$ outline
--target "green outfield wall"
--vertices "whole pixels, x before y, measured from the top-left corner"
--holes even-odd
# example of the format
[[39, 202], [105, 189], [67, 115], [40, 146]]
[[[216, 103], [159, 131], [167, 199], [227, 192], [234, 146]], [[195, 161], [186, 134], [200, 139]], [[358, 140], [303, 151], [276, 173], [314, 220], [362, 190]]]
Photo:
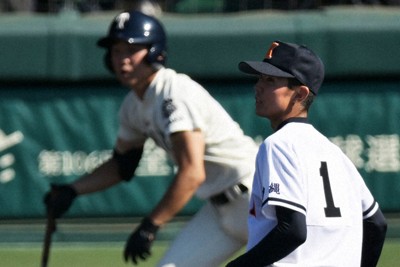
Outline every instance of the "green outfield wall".
[[[163, 15], [160, 19], [164, 22], [169, 38], [169, 55], [168, 66], [191, 75], [207, 88], [249, 135], [259, 142], [271, 133], [267, 120], [256, 117], [254, 113], [253, 79], [243, 75], [236, 69], [240, 60], [261, 60], [271, 41], [276, 39], [306, 44], [320, 55], [326, 66], [327, 78], [311, 111], [310, 119], [315, 126], [343, 149], [360, 171], [385, 212], [400, 212], [400, 70], [400, 8], [359, 8], [349, 9], [333, 8], [315, 11], [287, 12], [274, 11], [220, 15]], [[105, 13], [80, 16], [72, 12], [56, 15], [0, 15], [0, 218], [33, 218], [44, 216], [42, 198], [51, 183], [68, 182], [88, 172], [110, 157], [117, 129], [117, 110], [127, 90], [118, 85], [103, 66], [103, 51], [95, 46], [96, 40], [106, 33], [108, 25], [114, 14]], [[174, 167], [160, 148], [150, 141], [146, 145], [145, 153], [134, 179], [103, 192], [78, 198], [67, 217], [142, 216], [147, 213], [161, 197], [172, 177]], [[195, 198], [180, 214], [191, 215], [201, 206], [201, 201]]]

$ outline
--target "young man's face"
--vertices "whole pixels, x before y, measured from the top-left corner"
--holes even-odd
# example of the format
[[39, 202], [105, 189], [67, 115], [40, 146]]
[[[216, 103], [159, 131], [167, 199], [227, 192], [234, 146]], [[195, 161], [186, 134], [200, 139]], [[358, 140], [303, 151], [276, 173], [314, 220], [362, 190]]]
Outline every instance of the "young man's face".
[[264, 75], [260, 75], [259, 79], [255, 86], [255, 94], [256, 114], [259, 116], [268, 118], [271, 122], [272, 126], [275, 127], [279, 125], [283, 121], [288, 118], [289, 113], [290, 113], [293, 106], [293, 97], [296, 92], [292, 89], [288, 88], [288, 79], [286, 78], [277, 77]]
[[145, 45], [135, 44], [130, 44], [123, 41], [119, 41], [112, 45], [110, 52], [111, 52], [111, 61], [113, 69], [118, 80], [123, 84], [128, 86], [135, 87], [135, 85], [139, 84], [148, 77], [152, 73], [152, 69], [150, 65], [146, 62], [146, 57], [148, 53], [148, 49]]

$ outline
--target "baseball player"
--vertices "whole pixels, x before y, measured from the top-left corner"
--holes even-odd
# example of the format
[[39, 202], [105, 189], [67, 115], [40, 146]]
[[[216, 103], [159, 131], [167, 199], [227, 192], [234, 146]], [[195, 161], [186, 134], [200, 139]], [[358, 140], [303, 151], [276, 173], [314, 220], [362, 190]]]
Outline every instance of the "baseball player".
[[136, 11], [119, 13], [110, 25], [108, 35], [98, 41], [98, 45], [106, 50], [105, 57], [106, 66], [114, 73], [120, 83], [130, 89], [120, 108], [119, 117], [119, 129], [112, 158], [97, 168], [91, 173], [81, 177], [71, 184], [53, 185], [53, 190], [59, 194], [46, 194], [45, 201], [47, 209], [59, 217], [66, 211], [77, 196], [106, 189], [122, 181], [130, 181], [142, 155], [144, 144], [147, 138], [152, 138], [158, 146], [164, 149], [176, 164], [177, 171], [165, 194], [160, 201], [128, 238], [124, 251], [124, 259], [135, 264], [149, 256], [152, 244], [159, 229], [173, 218], [195, 194], [206, 202], [175, 239], [158, 266], [179, 267], [207, 267], [218, 266], [247, 243], [247, 209], [250, 196], [257, 146], [251, 138], [245, 135], [239, 126], [213, 97], [200, 85], [187, 76], [165, 67], [166, 55], [166, 35], [162, 25], [157, 19]]
[[275, 41], [267, 52], [262, 62], [249, 61], [239, 62], [239, 69], [243, 72], [259, 77], [255, 86], [256, 114], [268, 118], [274, 131], [260, 146], [256, 161], [256, 168], [249, 208], [249, 239], [246, 253], [229, 263], [227, 267], [260, 266], [351, 266], [376, 266], [383, 246], [387, 226], [381, 210], [355, 167], [342, 151], [312, 126], [307, 119], [308, 111], [323, 81], [324, 75], [324, 67], [320, 58], [305, 46]]

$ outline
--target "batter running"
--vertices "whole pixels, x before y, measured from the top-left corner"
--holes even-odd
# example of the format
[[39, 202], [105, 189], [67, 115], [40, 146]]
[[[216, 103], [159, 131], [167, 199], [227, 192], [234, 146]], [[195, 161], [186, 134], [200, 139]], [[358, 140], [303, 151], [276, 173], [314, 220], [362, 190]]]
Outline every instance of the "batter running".
[[127, 240], [124, 252], [124, 260], [136, 263], [149, 257], [152, 244], [160, 227], [167, 223], [196, 195], [200, 198], [206, 200], [205, 204], [178, 235], [158, 266], [179, 267], [217, 267], [247, 243], [247, 209], [254, 170], [254, 164], [257, 147], [251, 138], [246, 136], [238, 125], [215, 99], [200, 85], [187, 76], [164, 67], [166, 59], [166, 36], [162, 25], [158, 20], [137, 11], [119, 13], [112, 22], [107, 36], [99, 40], [98, 45], [106, 49], [105, 61], [106, 65], [123, 85], [130, 89], [121, 106], [119, 114], [119, 130], [112, 158], [90, 173], [81, 177], [71, 184], [53, 186], [53, 190], [59, 194], [47, 194], [45, 200], [48, 212], [52, 212], [58, 217], [68, 210], [74, 199], [78, 196], [107, 189], [118, 183], [131, 180], [141, 157], [146, 139], [152, 138], [158, 146], [164, 149], [176, 164], [177, 171], [173, 180], [160, 201]]

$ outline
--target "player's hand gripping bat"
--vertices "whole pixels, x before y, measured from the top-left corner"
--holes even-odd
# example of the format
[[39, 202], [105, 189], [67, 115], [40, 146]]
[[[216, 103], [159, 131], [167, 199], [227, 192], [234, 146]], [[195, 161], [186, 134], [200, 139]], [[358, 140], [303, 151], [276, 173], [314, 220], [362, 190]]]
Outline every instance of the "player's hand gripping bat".
[[52, 234], [56, 231], [56, 218], [60, 218], [69, 208], [77, 195], [76, 191], [72, 186], [68, 185], [51, 185], [51, 190], [45, 195], [44, 202], [47, 208], [47, 222], [46, 229], [43, 246], [42, 262], [41, 267], [47, 267], [49, 257], [52, 238]]

